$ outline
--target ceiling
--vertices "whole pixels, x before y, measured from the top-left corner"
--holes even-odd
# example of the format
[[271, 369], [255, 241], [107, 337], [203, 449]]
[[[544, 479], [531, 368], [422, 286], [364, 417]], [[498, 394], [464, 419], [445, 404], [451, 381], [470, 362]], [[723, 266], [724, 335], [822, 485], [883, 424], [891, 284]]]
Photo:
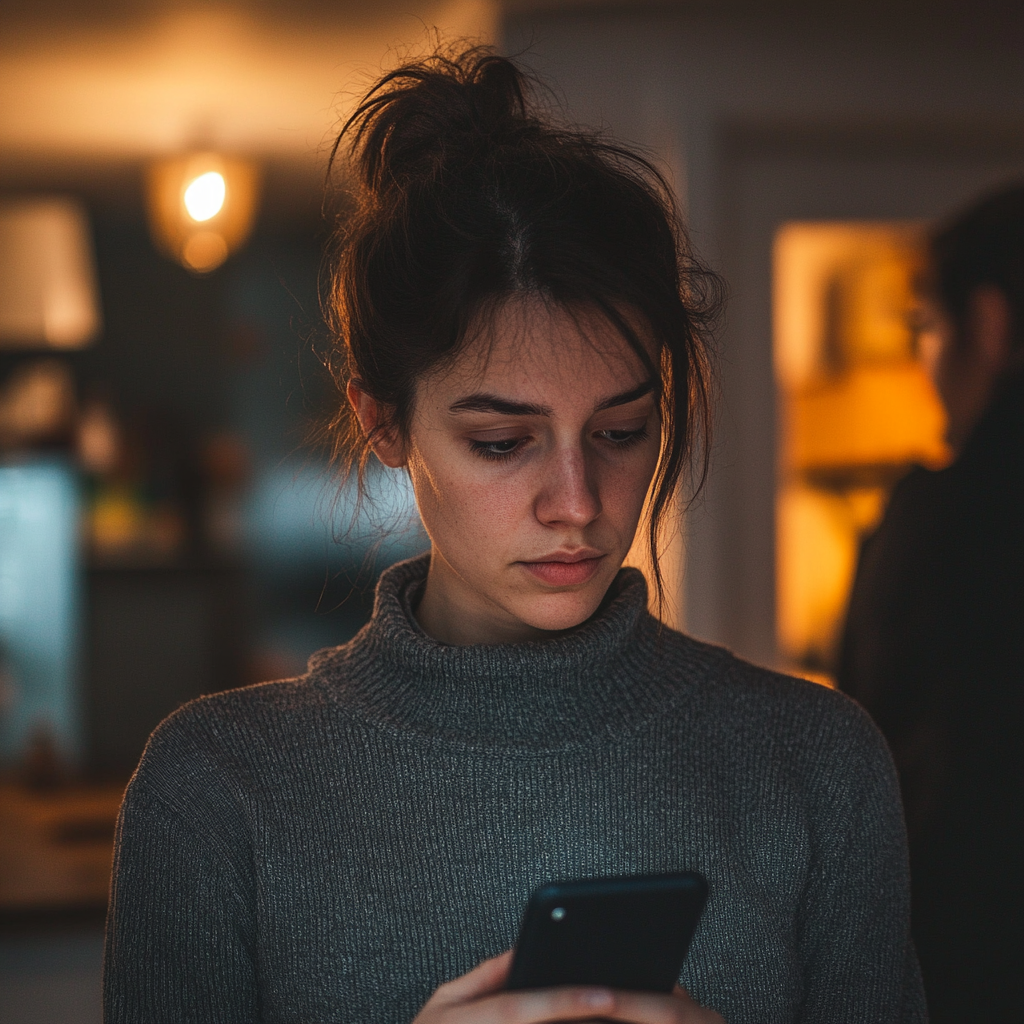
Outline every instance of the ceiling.
[[451, 36], [494, 38], [495, 9], [491, 0], [375, 0], [372, 9], [365, 3], [322, 3], [317, 0], [290, 0], [288, 5], [267, 3], [228, 7], [98, 0], [4, 0], [0, 32], [0, 151], [6, 164], [42, 158], [100, 160], [141, 158], [198, 146], [277, 157], [316, 159], [362, 85], [401, 49], [425, 45], [429, 25]]
[[894, 33], [895, 20], [912, 18], [915, 32], [926, 26], [966, 40], [980, 25], [987, 40], [1023, 39], [1024, 2], [1015, 0], [845, 0], [218, 0], [0, 0], [0, 188], [4, 191], [74, 191], [101, 205], [140, 207], [144, 165], [154, 157], [199, 147], [257, 156], [263, 168], [268, 204], [285, 221], [320, 208], [325, 159], [338, 127], [368, 82], [403, 53], [427, 48], [434, 28], [448, 38], [499, 39], [503, 17], [539, 18], [587, 8], [596, 17], [628, 11], [675, 12], [697, 17], [786, 17], [796, 25], [853, 19], [872, 34]]
[[716, 17], [768, 14], [793, 20], [857, 18], [877, 34], [891, 29], [894, 17], [914, 17], [916, 31], [924, 25], [991, 23], [987, 36], [1006, 39], [1006, 32], [994, 22], [1024, 23], [1024, 2], [1013, 0], [853, 0], [225, 0], [203, 3], [192, 0], [0, 0], [0, 167], [28, 159], [137, 159], [199, 145], [289, 159], [316, 160], [363, 85], [403, 48], [423, 48], [433, 27], [447, 36], [495, 40], [503, 13], [529, 17], [572, 9], [666, 9]]

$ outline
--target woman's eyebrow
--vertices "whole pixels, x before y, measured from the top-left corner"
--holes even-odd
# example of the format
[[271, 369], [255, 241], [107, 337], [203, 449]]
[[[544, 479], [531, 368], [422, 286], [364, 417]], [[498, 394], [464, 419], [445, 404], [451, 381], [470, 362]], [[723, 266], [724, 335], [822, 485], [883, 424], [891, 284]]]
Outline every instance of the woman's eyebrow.
[[[554, 411], [548, 406], [516, 401], [488, 393], [479, 392], [462, 397], [449, 407], [451, 413], [468, 412], [487, 412], [511, 416], [541, 416], [550, 417]], [[595, 407], [595, 412], [628, 404], [654, 391], [656, 386], [654, 380], [648, 380], [634, 388], [603, 400]]]
[[454, 413], [466, 411], [479, 412], [489, 412], [512, 416], [551, 416], [553, 411], [550, 407], [529, 403], [519, 402], [488, 393], [473, 393], [458, 400], [449, 407], [449, 411]]
[[654, 380], [649, 379], [636, 387], [604, 400], [598, 404], [595, 411], [599, 411], [631, 403], [656, 390], [656, 384]]

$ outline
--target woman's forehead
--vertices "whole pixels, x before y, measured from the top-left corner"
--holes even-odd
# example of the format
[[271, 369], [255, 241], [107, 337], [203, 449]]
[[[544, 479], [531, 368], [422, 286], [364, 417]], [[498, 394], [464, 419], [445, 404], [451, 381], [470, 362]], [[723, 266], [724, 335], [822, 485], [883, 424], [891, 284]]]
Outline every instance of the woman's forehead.
[[459, 386], [471, 381], [521, 383], [566, 378], [599, 387], [611, 382], [622, 387], [634, 386], [649, 378], [651, 371], [621, 331], [602, 311], [591, 308], [569, 307], [535, 296], [523, 296], [507, 300], [480, 317], [470, 331], [466, 343], [446, 370], [452, 386]]

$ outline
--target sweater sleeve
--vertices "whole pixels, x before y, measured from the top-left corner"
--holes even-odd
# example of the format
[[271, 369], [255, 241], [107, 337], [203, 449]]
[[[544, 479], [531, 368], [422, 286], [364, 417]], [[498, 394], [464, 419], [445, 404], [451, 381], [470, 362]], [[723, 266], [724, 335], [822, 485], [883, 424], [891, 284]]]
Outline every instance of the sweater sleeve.
[[237, 811], [232, 811], [224, 781], [205, 770], [201, 750], [188, 751], [188, 743], [167, 741], [167, 722], [153, 738], [125, 797], [119, 820], [104, 961], [104, 1021], [108, 1024], [233, 1024], [258, 1020], [252, 901], [246, 894], [252, 889], [251, 874], [239, 834]]
[[800, 947], [805, 979], [801, 1024], [819, 1024], [854, 1021], [864, 1024], [923, 1024], [927, 1019], [923, 989], [910, 931], [909, 867], [898, 783], [890, 755], [880, 734], [860, 708], [850, 703], [840, 731], [826, 730], [819, 741], [832, 752], [816, 776], [813, 855], [799, 918]]

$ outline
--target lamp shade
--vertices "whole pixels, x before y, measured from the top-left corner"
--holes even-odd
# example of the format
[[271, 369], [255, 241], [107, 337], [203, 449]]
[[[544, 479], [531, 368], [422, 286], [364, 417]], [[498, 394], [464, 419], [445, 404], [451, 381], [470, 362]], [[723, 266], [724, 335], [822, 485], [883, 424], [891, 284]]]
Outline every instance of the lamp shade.
[[37, 348], [74, 349], [88, 344], [99, 333], [101, 322], [92, 244], [87, 215], [81, 204], [66, 198], [39, 198], [0, 203], [0, 348]]
[[251, 231], [256, 210], [259, 181], [256, 169], [250, 162], [211, 153], [199, 153], [155, 163], [150, 167], [148, 181], [148, 204], [151, 234], [159, 249], [195, 273], [208, 273], [219, 267], [230, 254], [244, 243]]

